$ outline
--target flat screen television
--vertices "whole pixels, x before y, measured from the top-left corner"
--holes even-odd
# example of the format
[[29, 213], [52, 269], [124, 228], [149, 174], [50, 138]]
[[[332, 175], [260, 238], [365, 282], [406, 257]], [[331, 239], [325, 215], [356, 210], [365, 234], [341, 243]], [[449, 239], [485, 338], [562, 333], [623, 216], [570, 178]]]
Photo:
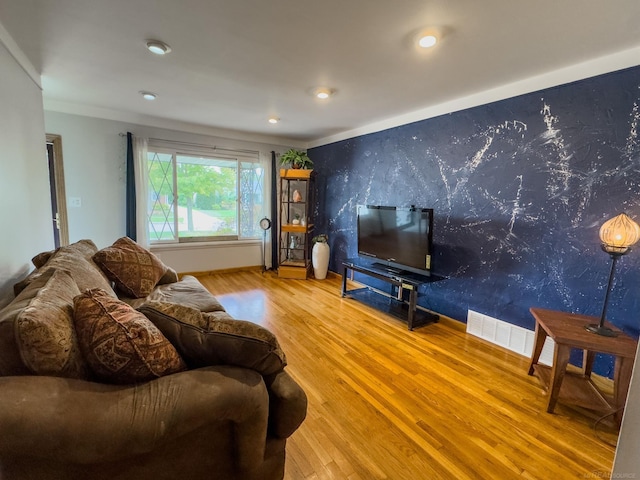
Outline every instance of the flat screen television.
[[375, 259], [375, 263], [391, 271], [408, 271], [420, 274], [428, 273], [431, 269], [433, 217], [433, 209], [425, 208], [363, 205], [359, 205], [357, 213], [357, 232], [358, 254], [369, 259]]

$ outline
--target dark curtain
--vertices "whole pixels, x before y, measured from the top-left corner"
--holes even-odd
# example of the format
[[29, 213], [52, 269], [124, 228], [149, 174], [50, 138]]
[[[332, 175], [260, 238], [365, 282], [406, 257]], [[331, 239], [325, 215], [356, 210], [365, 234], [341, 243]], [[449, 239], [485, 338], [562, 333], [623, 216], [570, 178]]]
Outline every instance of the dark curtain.
[[133, 240], [136, 241], [136, 197], [135, 180], [134, 161], [133, 138], [133, 134], [127, 131], [127, 146], [126, 169], [126, 235]]
[[271, 217], [272, 221], [271, 236], [272, 262], [272, 269], [275, 270], [278, 268], [278, 233], [279, 227], [277, 193], [277, 178], [278, 178], [276, 166], [276, 155], [275, 151], [271, 151], [271, 166], [272, 185], [271, 198]]

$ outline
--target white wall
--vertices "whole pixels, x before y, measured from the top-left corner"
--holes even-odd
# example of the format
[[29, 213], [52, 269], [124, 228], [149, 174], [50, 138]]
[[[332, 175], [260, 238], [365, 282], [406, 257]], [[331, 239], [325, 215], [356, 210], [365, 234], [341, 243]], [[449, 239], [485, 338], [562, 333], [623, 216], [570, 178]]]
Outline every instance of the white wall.
[[34, 267], [29, 260], [37, 253], [54, 248], [53, 229], [51, 219], [51, 210], [43, 112], [42, 93], [38, 84], [39, 78], [32, 78], [8, 49], [4, 30], [0, 35], [0, 208], [2, 231], [0, 238], [0, 307], [12, 299], [12, 285]]
[[[236, 149], [249, 149], [260, 152], [260, 158], [270, 163], [271, 151], [284, 152], [288, 146], [238, 140], [132, 124], [124, 122], [50, 111], [45, 111], [46, 133], [61, 135], [63, 153], [70, 242], [90, 237], [100, 249], [109, 245], [126, 233], [125, 214], [126, 139], [121, 133], [132, 132], [135, 136]], [[262, 265], [262, 246], [260, 240], [239, 243], [213, 243], [205, 245], [186, 244], [167, 246], [155, 246], [151, 248], [164, 262], [180, 272], [195, 272]], [[71, 198], [80, 198], [81, 207], [72, 207]], [[265, 191], [270, 191], [270, 182]]]
[[[117, 134], [123, 131], [121, 124], [107, 120], [91, 119], [68, 115], [45, 113], [46, 134], [61, 134], [67, 201], [69, 239], [71, 243], [85, 238], [92, 239], [99, 248], [106, 247], [119, 237], [125, 235], [125, 175], [126, 139]], [[71, 200], [80, 199], [80, 207], [73, 207]]]
[[171, 266], [179, 272], [198, 272], [214, 270], [234, 269], [244, 267], [254, 267], [262, 264], [262, 243], [258, 241], [249, 241], [245, 242], [219, 242], [197, 245], [179, 245], [152, 247], [152, 251], [159, 256], [163, 263]]

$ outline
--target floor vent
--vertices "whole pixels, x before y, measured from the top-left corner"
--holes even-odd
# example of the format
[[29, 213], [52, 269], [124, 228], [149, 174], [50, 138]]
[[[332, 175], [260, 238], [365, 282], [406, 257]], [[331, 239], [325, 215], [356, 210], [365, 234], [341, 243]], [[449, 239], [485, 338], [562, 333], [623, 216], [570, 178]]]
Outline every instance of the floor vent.
[[[534, 331], [523, 328], [471, 310], [469, 310], [467, 320], [467, 333], [475, 336], [524, 356], [530, 358], [533, 349], [534, 339]], [[553, 339], [547, 338], [540, 357], [540, 363], [547, 365], [552, 365], [553, 358], [554, 344]]]

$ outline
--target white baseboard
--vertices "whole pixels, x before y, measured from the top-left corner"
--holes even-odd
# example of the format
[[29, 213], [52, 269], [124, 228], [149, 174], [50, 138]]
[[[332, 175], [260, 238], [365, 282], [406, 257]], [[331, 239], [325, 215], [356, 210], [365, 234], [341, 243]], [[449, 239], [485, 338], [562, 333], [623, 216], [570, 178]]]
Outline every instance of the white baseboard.
[[[534, 342], [534, 331], [523, 328], [468, 309], [467, 326], [466, 332], [470, 334], [524, 356], [530, 358], [532, 353]], [[540, 363], [551, 366], [553, 361], [554, 343], [552, 339], [547, 336], [539, 361]]]

